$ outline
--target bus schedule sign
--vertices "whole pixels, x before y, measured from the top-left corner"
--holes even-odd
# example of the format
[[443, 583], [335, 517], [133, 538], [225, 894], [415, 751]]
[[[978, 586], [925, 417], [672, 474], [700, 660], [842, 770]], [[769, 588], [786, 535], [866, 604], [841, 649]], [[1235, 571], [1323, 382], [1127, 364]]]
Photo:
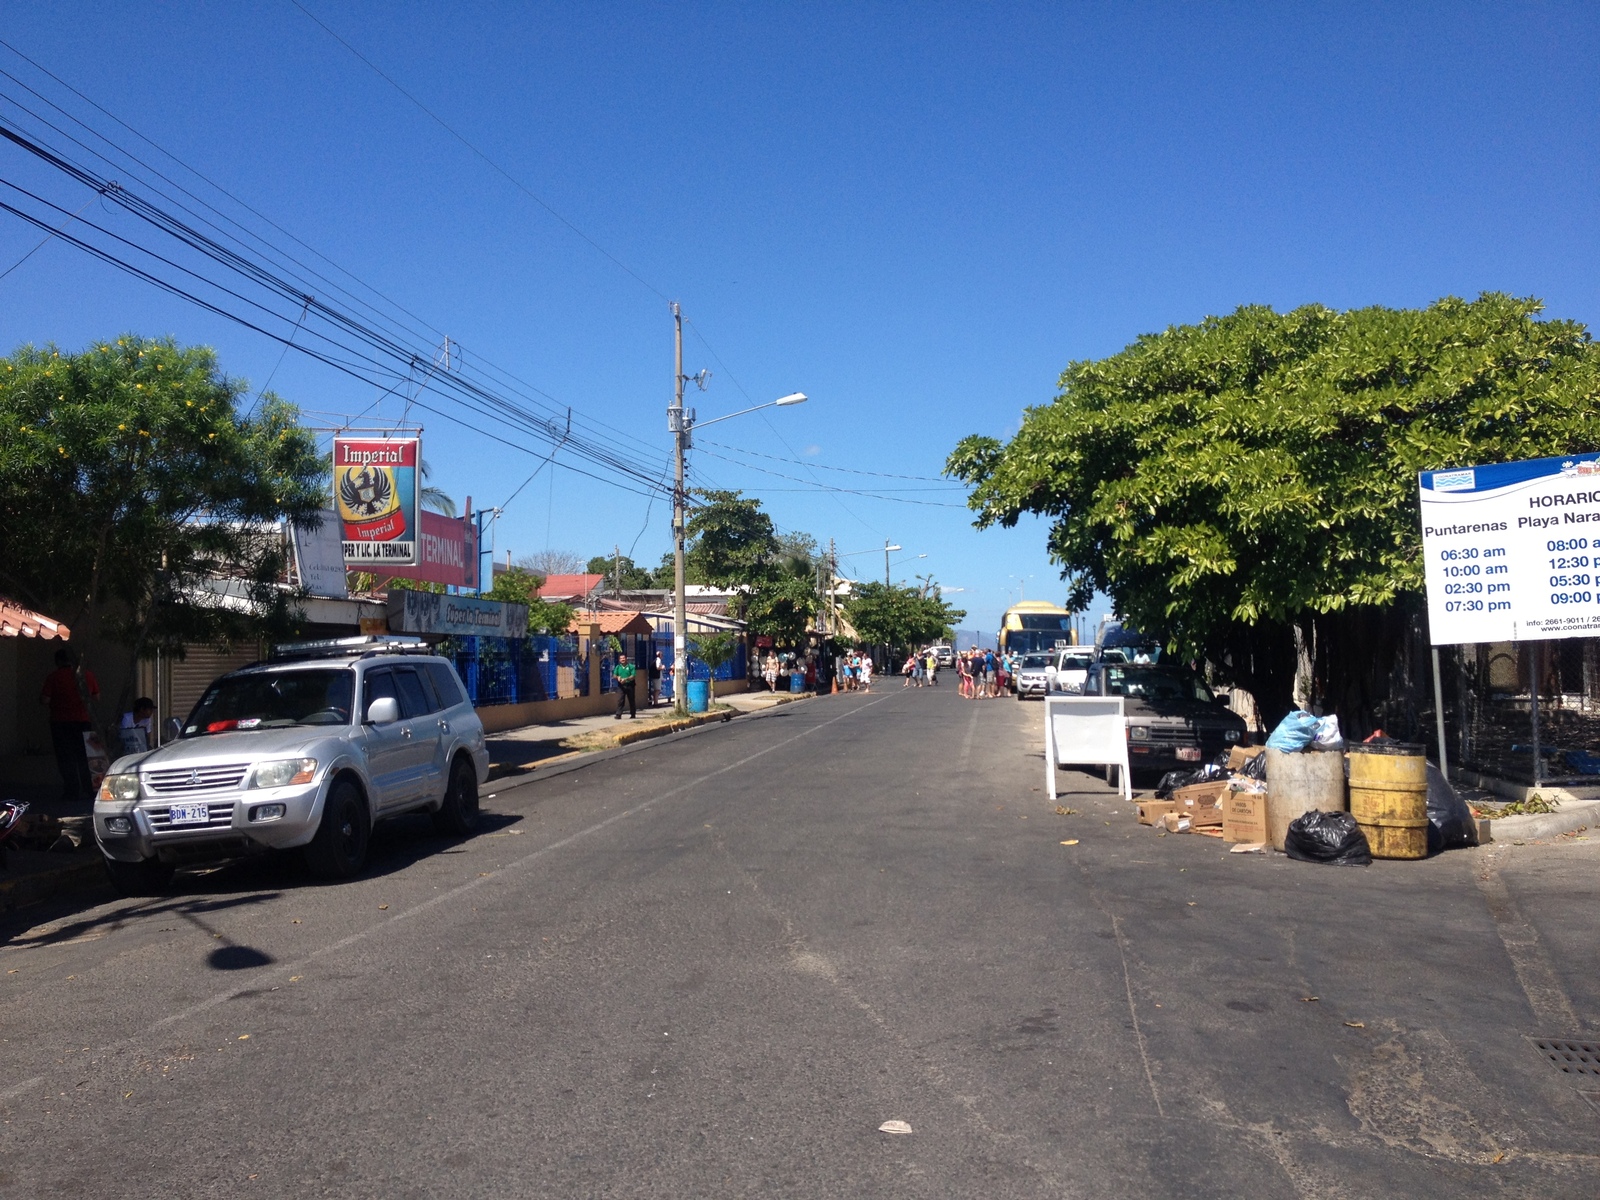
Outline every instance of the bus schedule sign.
[[1434, 645], [1555, 639], [1600, 634], [1600, 590], [1595, 563], [1600, 560], [1600, 454], [1588, 454], [1420, 473], [1419, 492], [1430, 637]]
[[348, 567], [361, 570], [379, 570], [388, 566], [412, 566], [418, 564], [420, 464], [420, 440], [416, 438], [369, 438], [335, 437], [333, 445], [333, 485], [335, 505], [342, 528], [343, 557]]

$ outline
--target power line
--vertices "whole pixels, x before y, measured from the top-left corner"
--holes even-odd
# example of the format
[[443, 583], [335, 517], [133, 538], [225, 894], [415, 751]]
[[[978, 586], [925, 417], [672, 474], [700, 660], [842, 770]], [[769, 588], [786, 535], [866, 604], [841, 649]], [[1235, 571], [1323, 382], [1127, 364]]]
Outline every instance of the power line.
[[585, 242], [641, 285], [665, 302], [669, 298], [494, 160], [352, 45], [297, 0], [290, 0], [303, 14], [487, 165]]
[[[11, 123], [0, 118], [0, 135], [196, 252], [277, 297], [295, 302], [303, 310], [295, 330], [308, 326], [304, 313], [313, 314], [332, 327], [334, 333], [306, 327], [306, 333], [330, 349], [313, 349], [272, 332], [268, 336], [329, 363], [337, 362], [354, 373], [375, 370], [399, 380], [405, 375], [382, 365], [382, 359], [399, 360], [408, 375], [421, 361], [420, 353], [351, 315], [303, 291], [265, 265], [220, 244], [129, 189], [76, 164], [9, 127]], [[440, 380], [441, 389], [455, 393], [451, 399], [485, 416], [508, 421], [553, 443], [563, 440], [552, 421], [527, 411], [494, 390], [452, 374]], [[289, 324], [286, 314], [91, 221], [81, 222], [89, 228], [269, 317]], [[652, 487], [655, 482], [612, 448], [610, 441], [564, 435], [577, 453], [599, 465]], [[221, 302], [203, 300], [186, 287], [162, 279], [159, 286], [267, 334], [259, 319], [241, 318]], [[70, 242], [153, 283], [159, 277], [75, 236], [58, 234]], [[0, 182], [38, 204], [65, 215], [65, 209], [9, 181]], [[10, 204], [5, 209], [47, 230], [52, 227]], [[349, 344], [353, 335], [359, 347]]]
[[938, 483], [948, 488], [961, 488], [963, 485], [944, 478], [896, 474], [833, 466], [821, 463], [813, 463], [803, 459], [788, 459], [743, 448], [706, 441], [700, 444], [714, 446], [734, 453], [823, 470], [880, 478]]
[[[436, 328], [315, 249], [164, 148], [9, 43], [0, 38], [0, 45], [181, 167], [185, 171], [312, 254], [358, 286], [417, 324], [410, 326], [358, 296], [193, 193], [27, 83], [2, 68], [0, 73], [55, 110], [127, 161], [167, 184], [243, 235], [355, 303], [381, 321], [412, 336], [419, 336], [417, 325], [437, 336], [442, 336]], [[555, 397], [483, 358], [487, 375], [521, 387], [524, 399], [533, 400], [528, 391], [544, 397], [557, 412], [561, 404]], [[102, 162], [115, 167], [112, 160], [11, 96], [6, 97], [13, 105]], [[239, 238], [169, 194], [163, 197], [178, 208], [243, 248], [249, 249]], [[633, 433], [578, 414], [578, 422], [626, 439], [636, 440]], [[298, 280], [306, 292], [313, 290], [309, 279]], [[147, 183], [158, 194], [161, 188]]]
[[[887, 494], [887, 489], [874, 492], [856, 489], [843, 488], [808, 480], [735, 460], [708, 450], [702, 450], [702, 454], [752, 470], [787, 480], [810, 485], [806, 490], [851, 495], [903, 503], [952, 508], [966, 508], [966, 505], [926, 500], [916, 500], [897, 495]], [[942, 490], [938, 489], [903, 489], [908, 490]]]

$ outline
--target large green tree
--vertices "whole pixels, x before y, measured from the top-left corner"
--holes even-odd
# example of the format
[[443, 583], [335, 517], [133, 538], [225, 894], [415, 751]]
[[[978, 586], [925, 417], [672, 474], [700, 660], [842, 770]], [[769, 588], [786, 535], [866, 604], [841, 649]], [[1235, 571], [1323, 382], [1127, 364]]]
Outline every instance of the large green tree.
[[591, 574], [600, 574], [605, 576], [607, 588], [618, 587], [622, 589], [646, 589], [656, 586], [652, 572], [637, 566], [629, 556], [611, 557], [600, 555], [589, 558], [585, 570]]
[[984, 435], [964, 438], [949, 459], [946, 470], [969, 484], [978, 527], [1014, 525], [1026, 513], [1049, 519], [1048, 549], [1082, 603], [1102, 588], [1134, 624], [1166, 638], [1182, 654], [1207, 656], [1226, 679], [1251, 689], [1270, 721], [1290, 706], [1299, 643], [1315, 647], [1313, 689], [1358, 732], [1381, 718], [1407, 628], [1419, 609], [1423, 582], [1417, 502], [1418, 470], [1593, 450], [1600, 441], [1600, 355], [1582, 324], [1538, 318], [1540, 302], [1487, 293], [1472, 303], [1449, 297], [1418, 311], [1373, 307], [1343, 312], [1312, 305], [1281, 314], [1261, 305], [1143, 337], [1110, 358], [1070, 364], [1054, 403], [1031, 409], [1009, 444]]
[[327, 502], [326, 464], [293, 406], [269, 393], [244, 411], [245, 384], [224, 376], [211, 349], [126, 336], [73, 353], [26, 346], [0, 362], [0, 590], [69, 623], [76, 636], [105, 634], [125, 642], [134, 656], [194, 642], [218, 643], [286, 632], [296, 620], [293, 599], [279, 585], [286, 562], [280, 521], [312, 525]]
[[967, 614], [943, 600], [936, 585], [926, 596], [919, 589], [867, 582], [855, 584], [851, 596], [844, 605], [846, 616], [862, 641], [872, 645], [886, 645], [893, 651], [913, 648], [953, 636], [955, 624]]
[[496, 574], [491, 589], [484, 593], [485, 598], [497, 601], [528, 605], [528, 633], [557, 636], [566, 634], [576, 611], [569, 605], [546, 601], [537, 595], [537, 591], [544, 581], [541, 576], [521, 566], [513, 566]]
[[755, 584], [768, 578], [780, 546], [773, 522], [764, 510], [759, 499], [743, 497], [739, 491], [710, 489], [695, 492], [696, 503], [689, 516], [687, 527], [689, 542], [686, 552], [686, 570], [703, 582], [723, 587]]

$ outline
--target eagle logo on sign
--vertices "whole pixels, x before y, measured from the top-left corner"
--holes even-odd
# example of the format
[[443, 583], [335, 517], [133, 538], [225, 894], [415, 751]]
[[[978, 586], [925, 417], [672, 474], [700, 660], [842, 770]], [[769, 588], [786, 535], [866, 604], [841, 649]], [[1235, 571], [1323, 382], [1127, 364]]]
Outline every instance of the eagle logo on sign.
[[368, 520], [385, 515], [399, 507], [392, 472], [386, 469], [363, 466], [345, 469], [339, 481], [339, 494], [341, 505], [347, 515], [356, 519]]

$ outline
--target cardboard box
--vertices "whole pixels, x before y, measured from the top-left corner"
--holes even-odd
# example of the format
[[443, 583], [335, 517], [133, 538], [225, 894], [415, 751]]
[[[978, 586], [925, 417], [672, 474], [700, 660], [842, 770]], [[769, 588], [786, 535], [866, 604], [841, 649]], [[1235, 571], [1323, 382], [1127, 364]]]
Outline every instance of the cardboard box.
[[1230, 785], [1227, 779], [1221, 779], [1190, 785], [1176, 789], [1171, 794], [1171, 798], [1181, 810], [1187, 810], [1216, 805]]
[[1228, 760], [1226, 765], [1229, 771], [1238, 771], [1251, 759], [1264, 752], [1266, 746], [1241, 746], [1235, 745], [1230, 751]]
[[1224, 820], [1224, 814], [1221, 808], [1217, 806], [1206, 806], [1193, 809], [1188, 811], [1192, 827], [1197, 829], [1203, 827], [1220, 827]]
[[1266, 795], [1262, 793], [1230, 792], [1223, 797], [1221, 806], [1223, 834], [1226, 841], [1241, 843], [1257, 843], [1267, 841], [1266, 818]]
[[1168, 833], [1187, 833], [1192, 825], [1188, 815], [1174, 811], [1166, 813], [1161, 819], [1162, 826]]
[[1143, 825], [1152, 826], [1160, 822], [1163, 816], [1176, 810], [1176, 804], [1172, 801], [1164, 801], [1153, 800], [1137, 802], [1138, 822]]

